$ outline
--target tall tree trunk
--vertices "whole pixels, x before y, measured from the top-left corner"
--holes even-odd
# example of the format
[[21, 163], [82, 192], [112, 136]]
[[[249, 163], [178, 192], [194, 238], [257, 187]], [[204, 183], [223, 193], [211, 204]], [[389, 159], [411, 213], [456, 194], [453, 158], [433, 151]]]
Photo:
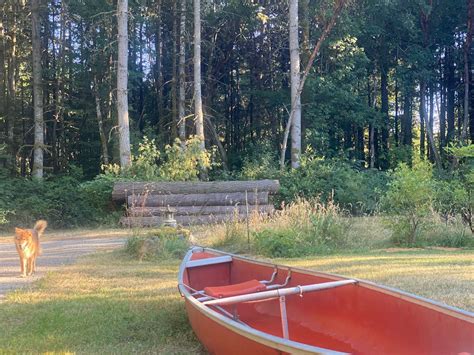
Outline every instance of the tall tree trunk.
[[[440, 87], [440, 106], [439, 125], [440, 129], [439, 134], [439, 147], [441, 153], [443, 153], [443, 149], [446, 145], [446, 77], [442, 60], [440, 59], [440, 66], [439, 70], [441, 74]], [[446, 59], [446, 52], [444, 49], [444, 56]]]
[[[395, 105], [394, 126], [394, 136], [395, 144], [398, 148], [399, 144], [399, 87], [398, 76], [396, 72], [395, 75], [395, 94], [394, 92], [395, 98]], [[398, 48], [397, 46], [396, 57], [396, 61], [398, 64]]]
[[404, 95], [404, 111], [401, 130], [402, 136], [402, 144], [406, 147], [412, 147], [412, 141], [413, 137], [412, 128], [412, 114], [411, 107], [412, 101], [411, 88], [406, 87]]
[[420, 156], [423, 160], [425, 157], [425, 137], [426, 135], [425, 130], [426, 115], [425, 90], [426, 86], [424, 82], [424, 80], [420, 85], [420, 106], [419, 110], [420, 120]]
[[32, 60], [33, 82], [34, 118], [34, 144], [33, 167], [32, 171], [34, 178], [43, 179], [44, 137], [43, 101], [42, 65], [41, 60], [41, 53], [42, 55], [40, 33], [41, 29], [40, 16], [40, 0], [31, 0], [31, 13], [32, 35]]
[[[429, 108], [429, 116], [427, 125], [428, 127], [427, 129], [429, 133], [428, 132], [428, 137], [430, 140], [430, 133], [433, 140], [434, 142], [434, 135], [433, 131], [434, 127], [434, 92], [433, 85], [434, 84], [430, 83], [429, 90], [429, 97], [430, 101]], [[438, 153], [434, 151], [433, 148], [434, 146], [437, 150], [435, 142], [432, 143], [430, 142], [428, 153], [429, 153], [428, 157], [432, 163], [435, 159], [435, 154]]]
[[[4, 16], [0, 15], [0, 117], [4, 118], [5, 112], [5, 70], [4, 72], [5, 64], [5, 39], [3, 21], [3, 17]], [[4, 0], [0, 0], [0, 14], [5, 12], [5, 7]]]
[[434, 139], [434, 136], [430, 125], [427, 119], [425, 97], [426, 99], [426, 84], [424, 80], [420, 84], [420, 121], [424, 122], [428, 138], [428, 143], [434, 155], [434, 159], [438, 168], [441, 168], [441, 163]]
[[173, 6], [172, 10], [173, 14], [172, 37], [172, 65], [171, 94], [171, 135], [172, 143], [176, 139], [178, 135], [177, 130], [178, 121], [177, 117], [178, 115], [177, 108], [178, 96], [177, 98], [178, 92], [177, 88], [178, 86], [178, 81], [177, 62], [178, 52], [177, 48], [178, 42], [178, 17], [177, 6], [178, 0], [173, 1]]
[[[295, 98], [297, 99], [300, 97], [304, 87], [304, 85], [310, 70], [316, 57], [319, 53], [322, 44], [329, 34], [336, 23], [338, 17], [346, 3], [347, 0], [336, 0], [333, 10], [333, 14], [329, 22], [325, 26], [322, 33], [315, 46], [312, 52], [304, 71], [302, 76], [300, 82]], [[285, 165], [285, 158], [287, 146], [287, 142], [294, 115], [296, 110], [296, 106], [292, 106], [287, 123], [285, 127], [284, 135], [280, 155], [280, 169], [284, 169]], [[294, 102], [297, 103], [296, 99]]]
[[193, 61], [194, 67], [194, 88], [195, 118], [196, 136], [200, 139], [201, 143], [201, 148], [204, 152], [205, 148], [205, 137], [204, 133], [203, 110], [202, 106], [201, 83], [201, 27], [200, 4], [200, 0], [194, 0], [194, 57]]
[[[381, 91], [381, 111], [383, 120], [382, 124], [381, 133], [381, 152], [379, 160], [380, 160], [380, 167], [385, 170], [389, 168], [389, 144], [388, 146], [390, 124], [389, 115], [389, 109], [388, 86], [388, 69], [386, 64], [382, 64], [380, 69], [381, 71], [381, 81], [380, 85]], [[384, 61], [386, 60], [384, 57]]]
[[129, 127], [128, 96], [128, 22], [128, 0], [118, 0], [117, 7], [118, 31], [118, 58], [117, 81], [117, 108], [119, 132], [119, 139], [120, 161], [121, 168], [124, 169], [131, 166], [130, 134]]
[[186, 55], [186, 0], [181, 0], [180, 27], [180, 38], [179, 61], [179, 89], [178, 112], [179, 137], [183, 145], [186, 140], [186, 124], [185, 101], [185, 95], [186, 75], [185, 71]]
[[156, 60], [155, 77], [157, 96], [157, 106], [158, 120], [159, 133], [164, 136], [166, 124], [164, 115], [163, 92], [163, 88], [164, 84], [162, 63], [163, 59], [162, 27], [162, 17], [161, 13], [162, 5], [161, 0], [157, 0], [156, 5], [157, 9], [156, 10], [157, 15], [156, 24], [155, 42]]
[[291, 107], [294, 108], [293, 119], [291, 129], [291, 168], [297, 168], [300, 166], [301, 145], [301, 102], [300, 95], [298, 95], [298, 90], [300, 83], [300, 61], [299, 40], [298, 31], [299, 33], [298, 18], [298, 0], [290, 0], [289, 9], [289, 40], [290, 58], [291, 98]]
[[455, 137], [455, 75], [453, 47], [448, 45], [446, 56], [445, 67], [446, 65], [446, 100], [447, 122], [447, 144], [453, 141]]
[[467, 31], [466, 38], [463, 51], [464, 53], [464, 118], [462, 126], [461, 141], [467, 144], [469, 121], [469, 108], [470, 96], [469, 98], [470, 83], [469, 78], [470, 80], [470, 55], [472, 43], [473, 32], [474, 0], [467, 0], [467, 6], [468, 10], [467, 17]]
[[103, 117], [101, 108], [101, 104], [99, 86], [96, 76], [94, 76], [93, 93], [95, 98], [96, 112], [96, 116], [98, 124], [99, 135], [101, 146], [102, 153], [101, 155], [102, 161], [104, 165], [109, 165], [109, 157], [107, 141], [107, 137], [105, 133], [104, 126]]

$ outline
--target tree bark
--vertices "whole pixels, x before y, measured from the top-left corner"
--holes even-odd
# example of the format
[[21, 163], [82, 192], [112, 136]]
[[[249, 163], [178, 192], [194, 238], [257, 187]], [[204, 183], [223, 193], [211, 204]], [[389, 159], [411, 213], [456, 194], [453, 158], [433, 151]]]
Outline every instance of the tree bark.
[[446, 65], [446, 101], [447, 123], [447, 137], [446, 142], [449, 143], [453, 141], [455, 137], [455, 75], [453, 47], [448, 45], [446, 56], [445, 67]]
[[426, 86], [423, 80], [421, 84], [420, 82], [420, 106], [419, 110], [420, 122], [420, 156], [423, 160], [425, 157], [425, 139], [426, 133], [425, 135], [426, 127], [425, 129], [426, 115], [426, 95], [425, 97], [426, 91]]
[[[443, 153], [443, 149], [446, 145], [446, 83], [445, 70], [443, 70], [443, 64], [440, 58], [439, 70], [441, 74], [440, 85], [440, 106], [439, 125], [440, 129], [439, 134], [439, 148], [441, 153]], [[446, 52], [444, 49], [444, 56], [446, 59]]]
[[178, 79], [177, 63], [178, 51], [177, 47], [178, 43], [178, 15], [177, 6], [178, 0], [174, 0], [172, 10], [173, 15], [172, 34], [172, 65], [171, 72], [172, 70], [171, 89], [171, 141], [173, 142], [178, 136], [177, 128], [178, 124], [178, 112], [177, 108], [178, 102]]
[[252, 191], [265, 191], [274, 193], [278, 191], [280, 186], [279, 181], [275, 180], [256, 180], [254, 181], [237, 181], [191, 182], [138, 182], [118, 182], [114, 184], [112, 195], [113, 200], [123, 200], [128, 196], [132, 195], [155, 194], [195, 194], [224, 193]]
[[297, 94], [300, 83], [300, 61], [298, 16], [298, 0], [290, 0], [289, 9], [289, 38], [290, 60], [291, 95], [291, 107], [294, 108], [292, 125], [291, 126], [291, 167], [295, 169], [300, 166], [301, 147], [301, 100], [300, 95]]
[[[5, 39], [3, 21], [3, 16], [0, 16], [0, 117], [4, 118], [5, 112], [5, 97], [6, 99], [5, 90], [5, 70], [4, 72], [5, 64]], [[3, 13], [5, 10], [4, 4], [4, 0], [0, 0], [0, 13]]]
[[8, 93], [5, 110], [6, 114], [7, 132], [7, 140], [9, 148], [8, 151], [8, 168], [12, 171], [14, 171], [15, 161], [15, 154], [16, 154], [14, 134], [17, 117], [16, 103], [17, 85], [16, 79], [18, 70], [17, 67], [17, 17], [18, 5], [13, 2], [10, 6], [12, 14], [11, 25], [10, 23], [9, 40], [10, 44], [9, 59], [7, 62], [8, 71], [7, 69], [7, 91]]
[[179, 88], [178, 111], [178, 115], [179, 137], [183, 145], [186, 140], [186, 124], [185, 101], [186, 97], [185, 93], [186, 77], [185, 71], [186, 51], [186, 0], [181, 0], [180, 28], [180, 38], [179, 61]]
[[423, 121], [425, 126], [428, 137], [428, 142], [432, 151], [434, 155], [435, 162], [439, 170], [441, 167], [441, 163], [439, 154], [437, 150], [435, 141], [434, 140], [434, 136], [430, 125], [427, 118], [426, 109], [425, 99], [426, 95], [426, 84], [423, 80], [420, 84], [420, 120]]
[[470, 96], [469, 98], [470, 83], [469, 78], [470, 80], [470, 55], [472, 43], [473, 31], [474, 0], [467, 0], [467, 7], [468, 11], [467, 16], [467, 31], [466, 38], [463, 51], [464, 57], [464, 117], [462, 126], [461, 141], [466, 144], [468, 139], [469, 117], [469, 110]]
[[202, 103], [201, 84], [201, 31], [200, 0], [194, 0], [194, 57], [193, 61], [194, 65], [194, 99], [196, 136], [201, 140], [200, 144], [201, 150], [205, 151], [205, 145], [204, 124]]
[[128, 0], [118, 0], [117, 7], [118, 31], [118, 59], [117, 82], [117, 108], [119, 132], [119, 140], [120, 162], [121, 168], [125, 169], [131, 166], [130, 134], [129, 125], [128, 98], [128, 22]]
[[41, 60], [41, 54], [42, 54], [40, 33], [41, 29], [40, 16], [40, 0], [31, 0], [31, 13], [32, 35], [32, 60], [33, 82], [34, 118], [34, 144], [33, 167], [32, 172], [34, 178], [43, 179], [44, 139], [43, 99], [42, 65]]
[[[379, 160], [380, 160], [380, 167], [383, 169], [388, 169], [389, 165], [389, 143], [388, 145], [390, 124], [389, 117], [389, 108], [388, 85], [388, 67], [385, 63], [380, 67], [381, 73], [381, 80], [380, 84], [381, 92], [381, 110], [383, 122], [382, 121], [381, 136], [381, 152]], [[387, 57], [382, 60], [386, 61]]]
[[101, 104], [99, 86], [96, 76], [94, 78], [93, 93], [94, 93], [96, 109], [96, 116], [98, 124], [99, 135], [101, 146], [102, 153], [101, 155], [102, 161], [104, 165], [109, 165], [109, 157], [107, 141], [107, 137], [105, 133], [104, 126], [103, 117], [101, 108]]
[[407, 147], [412, 147], [412, 141], [413, 137], [412, 128], [412, 114], [411, 107], [412, 101], [411, 88], [406, 88], [404, 95], [404, 110], [402, 124], [401, 128], [402, 138], [402, 144]]
[[[241, 215], [247, 213], [247, 206], [244, 201], [243, 203], [239, 202], [238, 204], [210, 206], [212, 205], [181, 206], [183, 205], [168, 205], [175, 210], [174, 215], [179, 216], [203, 215], [232, 214], [236, 213]], [[168, 210], [168, 206], [164, 207], [147, 207], [136, 206], [128, 208], [127, 212], [129, 216], [145, 217], [156, 216], [164, 216]], [[249, 204], [248, 208], [249, 212], [268, 213], [272, 213], [274, 210], [274, 206], [270, 204]]]
[[155, 81], [157, 96], [157, 108], [158, 118], [157, 120], [160, 134], [164, 135], [166, 126], [165, 122], [163, 102], [163, 88], [164, 84], [162, 63], [163, 57], [162, 29], [162, 18], [161, 13], [162, 5], [161, 0], [156, 0], [156, 12], [157, 20], [156, 18], [155, 41], [156, 60], [155, 67]]
[[133, 208], [156, 207], [179, 206], [231, 206], [240, 205], [248, 203], [250, 205], [264, 205], [268, 204], [269, 198], [269, 191], [263, 191], [261, 192], [231, 192], [215, 192], [207, 193], [185, 194], [151, 195], [144, 194], [128, 196], [127, 201], [128, 206]]
[[[300, 85], [299, 86], [295, 97], [298, 99], [301, 95], [307, 77], [315, 59], [319, 52], [321, 46], [324, 41], [331, 31], [334, 26], [339, 15], [345, 5], [346, 0], [336, 0], [332, 17], [331, 18], [324, 28], [320, 38], [319, 38], [306, 66], [300, 81]], [[293, 117], [297, 106], [291, 108], [289, 116], [288, 121], [285, 128], [281, 151], [280, 158], [280, 169], [284, 169], [285, 165], [285, 157], [287, 146], [287, 142], [291, 125], [292, 125]]]

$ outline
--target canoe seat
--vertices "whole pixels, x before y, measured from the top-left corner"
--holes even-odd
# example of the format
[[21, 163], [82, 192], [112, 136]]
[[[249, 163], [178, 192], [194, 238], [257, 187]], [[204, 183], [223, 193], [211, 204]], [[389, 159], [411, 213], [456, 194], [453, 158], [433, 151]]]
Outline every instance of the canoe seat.
[[266, 289], [266, 285], [254, 279], [252, 280], [240, 283], [223, 286], [207, 287], [204, 288], [204, 292], [208, 295], [215, 298], [220, 298], [236, 296], [244, 294], [253, 293], [265, 290]]

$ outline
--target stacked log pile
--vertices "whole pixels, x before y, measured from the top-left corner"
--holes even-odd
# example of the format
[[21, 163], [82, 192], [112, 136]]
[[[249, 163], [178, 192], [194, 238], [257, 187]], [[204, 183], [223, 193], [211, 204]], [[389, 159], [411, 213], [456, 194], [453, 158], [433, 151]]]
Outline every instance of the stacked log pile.
[[174, 210], [174, 217], [178, 224], [185, 225], [214, 223], [228, 221], [234, 219], [245, 219], [249, 215], [256, 213], [270, 215], [274, 210], [273, 206], [269, 201], [269, 196], [277, 192], [279, 188], [279, 182], [275, 180], [258, 180], [254, 181], [228, 181], [206, 182], [121, 182], [115, 183], [111, 197], [117, 202], [126, 203], [127, 207], [127, 214], [121, 220], [122, 225], [132, 227], [159, 226], [163, 224], [167, 213], [170, 209]]

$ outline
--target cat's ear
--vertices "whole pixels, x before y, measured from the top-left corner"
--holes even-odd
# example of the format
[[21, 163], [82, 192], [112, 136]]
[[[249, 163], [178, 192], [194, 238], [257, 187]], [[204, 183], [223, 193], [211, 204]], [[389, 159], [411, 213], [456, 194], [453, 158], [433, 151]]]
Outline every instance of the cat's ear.
[[25, 233], [25, 230], [20, 228], [15, 228], [15, 233], [16, 235], [20, 235]]

